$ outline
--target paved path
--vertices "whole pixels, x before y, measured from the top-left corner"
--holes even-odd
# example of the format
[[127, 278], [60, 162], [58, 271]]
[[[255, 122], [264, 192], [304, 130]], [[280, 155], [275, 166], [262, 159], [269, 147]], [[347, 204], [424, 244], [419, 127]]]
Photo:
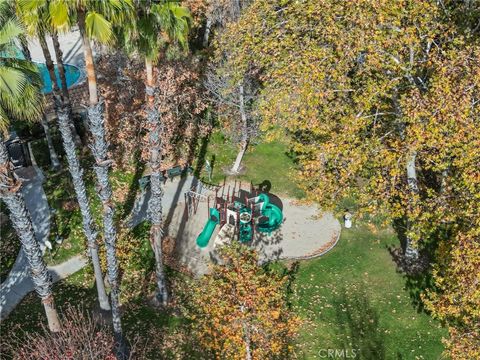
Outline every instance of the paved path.
[[[322, 213], [314, 206], [298, 205], [295, 200], [283, 198], [280, 205], [284, 214], [284, 223], [278, 230], [269, 235], [257, 233], [252, 243], [259, 253], [262, 261], [280, 259], [299, 258], [312, 255], [330, 245], [340, 234], [341, 226], [331, 213]], [[199, 202], [196, 214], [188, 217], [184, 197], [184, 193], [196, 185], [197, 181], [192, 175], [167, 182], [164, 186], [163, 209], [164, 221], [167, 226], [166, 234], [176, 239], [176, 254], [179, 262], [198, 275], [208, 272], [208, 265], [215, 256], [214, 239], [219, 229], [217, 228], [206, 248], [200, 249], [196, 244], [196, 238], [203, 228], [208, 216], [208, 203], [204, 201]], [[4, 319], [25, 296], [34, 289], [29, 276], [27, 263], [22, 250], [14, 266], [7, 279], [0, 287], [0, 319]], [[43, 190], [41, 177], [30, 169], [22, 176], [30, 179], [22, 189], [28, 207], [31, 212], [35, 230], [40, 242], [44, 242], [48, 237], [50, 220], [47, 200]], [[83, 268], [87, 262], [85, 258], [77, 256], [64, 263], [49, 268], [55, 282]], [[150, 191], [148, 189], [137, 197], [128, 225], [133, 227], [146, 219]], [[204, 194], [213, 196], [213, 192], [205, 190]]]
[[[172, 209], [172, 204], [180, 202], [183, 204], [184, 200], [184, 193], [191, 189], [197, 182], [193, 176], [188, 176], [183, 178], [175, 178], [174, 181], [167, 180], [163, 187], [164, 193], [162, 201], [164, 216], [168, 216], [170, 209]], [[149, 186], [148, 189], [141, 193], [137, 198], [129, 220], [126, 224], [132, 228], [147, 218], [147, 214], [148, 202], [151, 195]]]
[[[22, 250], [19, 257], [18, 257], [14, 267], [18, 265], [22, 265], [16, 270], [13, 269], [6, 281], [1, 284], [0, 289], [0, 320], [4, 320], [22, 300], [26, 295], [34, 290], [34, 285], [30, 277], [27, 260]], [[49, 266], [48, 269], [52, 277], [53, 282], [59, 281], [78, 271], [87, 265], [88, 262], [86, 258], [80, 255], [74, 257], [61, 264], [53, 266]]]
[[35, 232], [36, 238], [43, 250], [45, 246], [44, 243], [48, 239], [50, 232], [50, 208], [43, 188], [44, 176], [41, 170], [36, 166], [31, 166], [26, 168], [20, 168], [16, 170], [16, 174], [23, 180], [22, 191], [28, 209], [31, 215], [33, 227]]
[[[48, 239], [50, 231], [50, 210], [45, 193], [42, 186], [44, 178], [40, 170], [36, 167], [32, 166], [33, 167], [23, 168], [16, 171], [20, 178], [25, 179], [22, 188], [22, 192], [25, 199], [26, 205], [32, 216], [33, 225], [37, 240], [43, 249], [45, 247], [44, 242]], [[28, 293], [34, 290], [33, 282], [30, 278], [28, 262], [24, 253], [22, 248], [7, 278], [0, 286], [0, 320], [3, 320]], [[58, 281], [79, 270], [86, 265], [86, 260], [79, 256], [71, 259], [57, 266], [49, 267], [53, 280]]]

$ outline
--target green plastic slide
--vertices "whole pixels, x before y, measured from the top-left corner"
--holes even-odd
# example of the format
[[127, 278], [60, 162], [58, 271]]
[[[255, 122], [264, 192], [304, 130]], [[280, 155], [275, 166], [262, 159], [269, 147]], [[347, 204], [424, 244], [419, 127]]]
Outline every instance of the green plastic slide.
[[258, 223], [257, 228], [259, 232], [265, 232], [269, 233], [279, 228], [282, 223], [283, 219], [283, 214], [281, 210], [275, 205], [270, 203], [268, 195], [261, 193], [258, 202], [263, 202], [261, 210], [261, 215], [267, 217], [268, 217], [268, 221]]
[[198, 247], [203, 248], [207, 246], [212, 235], [215, 229], [215, 228], [219, 223], [220, 214], [219, 214], [218, 210], [214, 208], [210, 208], [210, 216], [203, 230], [197, 238], [196, 242], [197, 242]]

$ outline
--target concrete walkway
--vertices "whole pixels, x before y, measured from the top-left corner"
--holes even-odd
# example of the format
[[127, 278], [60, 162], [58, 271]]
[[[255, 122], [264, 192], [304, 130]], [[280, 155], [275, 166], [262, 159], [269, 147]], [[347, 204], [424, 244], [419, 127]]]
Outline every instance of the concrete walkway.
[[[38, 167], [33, 166], [31, 167], [18, 169], [16, 172], [18, 176], [24, 180], [22, 191], [28, 209], [32, 217], [33, 226], [37, 240], [40, 244], [41, 248], [45, 248], [44, 242], [48, 239], [50, 231], [50, 209], [48, 204], [46, 195], [42, 186], [44, 179], [43, 175]], [[0, 320], [3, 320], [28, 293], [34, 290], [34, 286], [30, 277], [30, 273], [27, 259], [22, 248], [7, 278], [0, 286]], [[83, 257], [77, 256], [61, 264], [55, 266], [49, 267], [53, 281], [57, 281], [66, 277], [84, 267], [87, 262]]]
[[[34, 285], [30, 277], [28, 263], [23, 251], [21, 251], [16, 263], [15, 264], [6, 281], [1, 284], [0, 289], [0, 320], [4, 320], [22, 300], [26, 295], [34, 290]], [[65, 278], [74, 273], [80, 270], [87, 265], [88, 261], [85, 257], [78, 255], [68, 260], [61, 264], [54, 266], [49, 266], [48, 269], [52, 277], [54, 283]]]
[[[167, 216], [173, 204], [184, 203], [184, 193], [186, 192], [196, 185], [196, 179], [192, 176], [188, 176], [183, 178], [177, 178], [173, 181], [167, 180], [163, 187], [164, 194], [163, 197], [162, 202], [164, 217]], [[127, 223], [128, 227], [133, 227], [147, 219], [148, 202], [151, 195], [149, 186], [148, 188], [137, 197], [134, 207]]]

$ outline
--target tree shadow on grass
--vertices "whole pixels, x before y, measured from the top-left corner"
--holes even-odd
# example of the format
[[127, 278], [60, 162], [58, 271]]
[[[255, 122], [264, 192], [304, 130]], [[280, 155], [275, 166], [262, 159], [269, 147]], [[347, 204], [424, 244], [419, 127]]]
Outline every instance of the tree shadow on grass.
[[294, 292], [295, 282], [296, 281], [300, 266], [300, 261], [296, 260], [288, 264], [281, 262], [268, 262], [263, 265], [266, 272], [270, 274], [274, 274], [282, 278], [286, 278], [285, 293], [287, 301], [287, 306], [291, 309], [293, 305]]
[[347, 289], [343, 288], [332, 304], [335, 310], [337, 331], [338, 331], [338, 347], [351, 356], [356, 353], [356, 358], [361, 359], [365, 359], [380, 360], [385, 359], [385, 343], [384, 332], [379, 323], [379, 315], [377, 311], [371, 304], [364, 290], [359, 290], [352, 288]]
[[145, 163], [141, 159], [141, 150], [136, 148], [134, 156], [135, 166], [135, 170], [133, 178], [130, 184], [128, 192], [123, 205], [122, 204], [121, 220], [125, 219], [131, 212], [134, 206], [137, 193], [139, 189], [139, 181], [142, 176], [145, 168]]
[[406, 264], [404, 254], [406, 239], [406, 226], [404, 221], [395, 221], [393, 225], [401, 244], [401, 247], [390, 246], [386, 247], [397, 266], [397, 272], [403, 275], [405, 282], [405, 288], [408, 292], [413, 306], [418, 313], [424, 312], [428, 314], [428, 312], [425, 308], [422, 298], [422, 294], [429, 290], [434, 288], [434, 280], [432, 274], [432, 267], [431, 265], [435, 258], [435, 254], [442, 239], [448, 238], [449, 234], [448, 227], [441, 227], [427, 239], [423, 240], [419, 254], [418, 264], [413, 269]]
[[[44, 310], [40, 300], [36, 293], [32, 291], [24, 297], [22, 301], [17, 306], [9, 315], [6, 319], [1, 322], [1, 330], [2, 334], [7, 335], [11, 333], [15, 333], [20, 336], [24, 332], [29, 332], [40, 331], [43, 326], [47, 326], [47, 322]], [[96, 294], [95, 285], [92, 281], [88, 286], [84, 287], [69, 283], [63, 280], [53, 285], [53, 293], [55, 298], [55, 302], [58, 312], [62, 314], [63, 309], [69, 306], [77, 306], [81, 305], [88, 309], [92, 306], [89, 305], [96, 303]]]
[[209, 141], [210, 143], [210, 134], [204, 136], [201, 141], [201, 145], [198, 154], [195, 168], [194, 169], [193, 174], [196, 178], [200, 178], [200, 176], [206, 161], [206, 157]]

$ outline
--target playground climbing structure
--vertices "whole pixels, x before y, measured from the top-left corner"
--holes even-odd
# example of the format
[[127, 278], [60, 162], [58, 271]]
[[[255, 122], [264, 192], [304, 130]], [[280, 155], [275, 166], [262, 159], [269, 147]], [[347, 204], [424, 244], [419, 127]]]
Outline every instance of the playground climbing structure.
[[283, 219], [283, 214], [281, 208], [271, 202], [268, 194], [250, 184], [250, 191], [242, 190], [242, 183], [236, 181], [233, 185], [211, 186], [205, 191], [205, 185], [199, 182], [196, 189], [192, 189], [184, 194], [187, 206], [188, 217], [195, 216], [200, 201], [206, 201], [208, 208], [208, 218], [204, 227], [196, 241], [198, 247], [205, 248], [208, 244], [219, 226], [219, 230], [214, 240], [214, 246], [234, 240], [247, 244], [251, 242], [256, 232], [270, 234], [281, 226]]

